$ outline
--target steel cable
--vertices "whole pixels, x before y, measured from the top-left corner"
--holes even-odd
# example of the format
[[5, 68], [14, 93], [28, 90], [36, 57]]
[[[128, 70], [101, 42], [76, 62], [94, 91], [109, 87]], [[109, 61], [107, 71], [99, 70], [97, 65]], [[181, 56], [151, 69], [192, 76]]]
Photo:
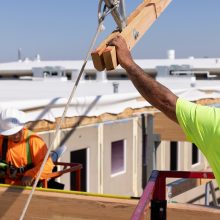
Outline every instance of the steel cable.
[[75, 94], [76, 89], [80, 81], [81, 77], [83, 73], [89, 57], [92, 51], [96, 41], [99, 35], [103, 29], [103, 20], [99, 22], [97, 30], [92, 41], [89, 49], [79, 74], [72, 90], [66, 105], [65, 106], [60, 122], [57, 124], [54, 137], [52, 141], [52, 143], [48, 149], [47, 154], [46, 154], [39, 171], [37, 176], [35, 180], [31, 191], [26, 202], [21, 215], [19, 220], [23, 220], [31, 200], [34, 192], [36, 188], [38, 182], [47, 160], [54, 145], [56, 140], [56, 138], [60, 129], [61, 125], [63, 122], [66, 115], [66, 113], [71, 102]]

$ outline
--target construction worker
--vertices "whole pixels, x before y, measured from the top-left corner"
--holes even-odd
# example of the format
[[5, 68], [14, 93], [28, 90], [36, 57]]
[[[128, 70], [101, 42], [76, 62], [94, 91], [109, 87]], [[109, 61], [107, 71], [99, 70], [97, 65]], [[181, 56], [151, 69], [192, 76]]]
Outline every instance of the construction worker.
[[126, 42], [123, 37], [117, 36], [108, 44], [116, 47], [118, 62], [125, 70], [136, 88], [145, 99], [175, 122], [181, 126], [188, 140], [196, 145], [200, 149], [207, 159], [211, 167], [220, 188], [220, 109], [208, 106], [204, 106], [193, 103], [178, 97], [167, 88], [152, 78], [141, 69], [134, 61], [127, 46]]
[[[45, 156], [47, 152], [47, 147], [44, 141], [36, 134], [24, 127], [26, 120], [25, 113], [16, 109], [12, 108], [4, 109], [0, 114], [0, 154], [1, 164], [5, 162], [5, 166], [1, 169], [1, 175], [3, 172], [4, 183], [8, 184], [28, 186], [32, 185], [37, 175]], [[41, 175], [41, 179], [45, 179], [46, 175], [52, 172], [54, 165], [50, 157], [49, 157], [46, 163], [43, 171]]]

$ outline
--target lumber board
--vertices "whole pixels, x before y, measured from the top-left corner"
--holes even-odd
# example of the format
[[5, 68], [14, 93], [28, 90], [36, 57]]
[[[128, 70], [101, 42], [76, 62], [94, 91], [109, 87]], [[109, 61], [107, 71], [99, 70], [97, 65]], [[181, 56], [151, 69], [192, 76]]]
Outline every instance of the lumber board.
[[[24, 220], [33, 219], [48, 219], [52, 220], [59, 219], [69, 220], [72, 219], [104, 219], [108, 220], [113, 219], [119, 219], [125, 220], [130, 219], [130, 217], [137, 204], [137, 200], [131, 199], [127, 199], [109, 198], [96, 196], [80, 195], [64, 193], [60, 192], [36, 191], [35, 192], [25, 216]], [[25, 189], [10, 187], [4, 187], [0, 186], [0, 201], [1, 205], [0, 214], [0, 219], [10, 220], [14, 220], [19, 219], [30, 191]]]
[[[130, 219], [137, 204], [137, 200], [99, 197], [97, 196], [80, 195], [49, 191], [42, 191], [35, 191], [32, 199], [24, 218], [25, 220], [32, 219], [46, 219], [55, 220], [62, 219], [66, 220], [75, 219], [102, 219], [111, 220], [109, 219], [125, 220]], [[11, 220], [19, 219], [23, 208], [30, 192], [31, 191], [23, 188], [7, 187], [0, 186], [0, 200], [1, 204], [0, 215], [0, 219]], [[207, 220], [209, 219], [216, 220], [220, 219], [220, 210], [218, 209], [196, 205], [175, 203], [176, 204], [168, 203], [167, 215], [167, 219], [172, 220], [183, 220], [187, 219], [200, 220]], [[149, 220], [150, 218], [150, 208], [148, 208], [144, 216]]]
[[[191, 204], [173, 203], [168, 203], [167, 206], [167, 215], [166, 219], [169, 220], [219, 220], [220, 218], [220, 210], [219, 208], [209, 207], [198, 205]], [[150, 213], [151, 211], [149, 206], [148, 208], [146, 208], [144, 213], [143, 214], [140, 219], [151, 220]]]
[[124, 37], [127, 43], [129, 50], [131, 50], [144, 34], [151, 26], [169, 4], [173, 0], [145, 0], [134, 10], [128, 18], [128, 23], [126, 27], [120, 32], [116, 30], [111, 34], [98, 46], [96, 50], [91, 53], [92, 58], [94, 66], [98, 71], [102, 71], [105, 69], [109, 71], [114, 69], [118, 66], [116, 51], [111, 47], [107, 46], [108, 42], [112, 39], [117, 35], [120, 35]]
[[167, 218], [169, 220], [187, 220], [185, 219], [192, 220], [216, 220], [220, 219], [220, 211], [218, 208], [214, 208], [197, 205], [187, 204], [178, 204], [180, 203], [174, 204], [170, 203], [169, 205], [168, 203]]

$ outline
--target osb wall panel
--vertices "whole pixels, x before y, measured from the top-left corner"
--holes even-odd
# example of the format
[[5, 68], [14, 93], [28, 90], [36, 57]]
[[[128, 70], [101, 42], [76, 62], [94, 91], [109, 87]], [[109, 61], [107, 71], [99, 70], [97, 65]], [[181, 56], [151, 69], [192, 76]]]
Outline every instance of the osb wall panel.
[[[128, 108], [119, 114], [115, 114], [105, 113], [98, 116], [90, 117], [85, 116], [77, 117], [65, 118], [61, 126], [62, 129], [67, 128], [74, 128], [80, 126], [90, 125], [103, 122], [110, 121], [134, 117], [135, 115], [145, 113], [155, 114], [154, 121], [154, 132], [161, 135], [161, 140], [186, 141], [186, 138], [182, 130], [179, 125], [173, 122], [169, 119], [163, 114], [156, 109], [152, 107], [146, 107], [137, 109]], [[56, 124], [60, 122], [60, 118], [57, 118], [55, 123], [49, 121], [43, 120], [31, 122], [27, 123], [27, 127], [34, 131], [39, 132], [51, 130], [56, 130]], [[203, 99], [196, 102], [196, 103], [204, 105], [208, 105], [218, 103], [220, 103], [220, 99]], [[143, 97], [138, 100], [143, 100]]]

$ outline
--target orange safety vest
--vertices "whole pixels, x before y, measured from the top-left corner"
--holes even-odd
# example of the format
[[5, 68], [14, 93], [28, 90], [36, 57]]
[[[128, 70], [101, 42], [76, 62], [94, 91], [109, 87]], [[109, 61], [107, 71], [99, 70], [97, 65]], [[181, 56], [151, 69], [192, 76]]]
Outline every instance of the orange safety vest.
[[[25, 167], [29, 164], [32, 163], [33, 167], [25, 171], [23, 175], [26, 176], [31, 176], [32, 178], [36, 178], [39, 170], [46, 154], [48, 149], [44, 141], [37, 135], [33, 133], [29, 134], [30, 131], [26, 128], [23, 128], [24, 131], [22, 140], [18, 143], [15, 143], [11, 141], [8, 141], [8, 144], [6, 156], [6, 163], [10, 164], [16, 167], [16, 168]], [[41, 179], [45, 179], [47, 176], [47, 174], [51, 173], [54, 166], [54, 165], [50, 157], [49, 157], [46, 163], [43, 171], [41, 175]], [[20, 180], [15, 179], [5, 178], [5, 183], [8, 184], [20, 185], [21, 184]], [[3, 136], [0, 135], [0, 146], [2, 146], [3, 142]], [[0, 147], [0, 158], [2, 155], [2, 147]], [[30, 147], [27, 147], [27, 143], [28, 145]]]

